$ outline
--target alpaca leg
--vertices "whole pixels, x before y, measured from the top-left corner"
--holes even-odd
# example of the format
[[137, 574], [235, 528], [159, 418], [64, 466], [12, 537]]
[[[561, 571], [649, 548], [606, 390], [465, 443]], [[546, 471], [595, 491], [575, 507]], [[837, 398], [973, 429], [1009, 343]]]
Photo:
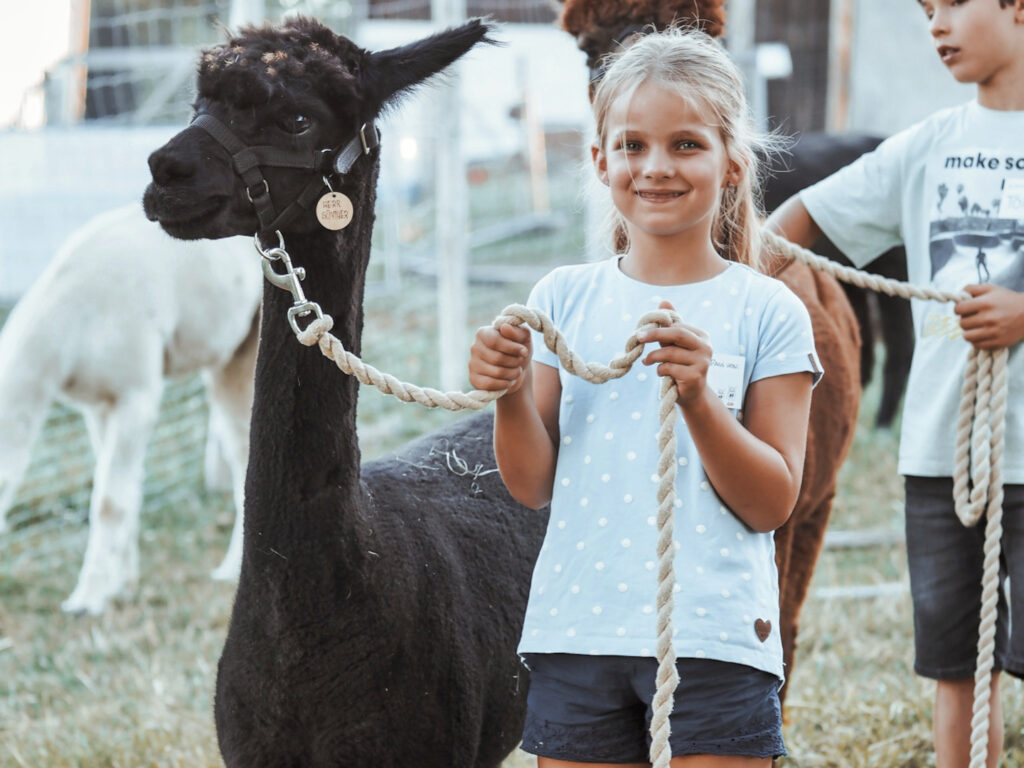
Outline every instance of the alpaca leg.
[[808, 594], [815, 566], [823, 544], [832, 504], [832, 495], [810, 508], [794, 510], [795, 525], [791, 534], [785, 583], [780, 585], [780, 628], [787, 682], [780, 692], [780, 698], [784, 702], [788, 684], [788, 676], [792, 673], [795, 657], [800, 612]]
[[14, 501], [16, 493], [28, 467], [30, 456], [31, 442], [18, 444], [4, 436], [0, 436], [0, 440], [10, 444], [0, 445], [0, 534], [5, 533], [7, 529], [7, 513]]
[[90, 440], [94, 457], [98, 458], [101, 452], [108, 433], [111, 417], [111, 409], [109, 405], [82, 407], [81, 412]]
[[13, 502], [15, 484], [8, 480], [0, 481], [0, 534], [6, 533], [8, 528], [7, 517], [7, 512]]
[[7, 513], [14, 502], [15, 497], [30, 463], [32, 447], [40, 431], [52, 401], [52, 393], [45, 388], [34, 397], [11, 398], [0, 386], [0, 401], [4, 410], [0, 414], [0, 535], [7, 530]]
[[[888, 428], [896, 415], [907, 381], [914, 344], [914, 331], [910, 304], [906, 300], [879, 293], [875, 295], [880, 335], [886, 351], [883, 373], [882, 394], [875, 422], [876, 427]], [[909, 279], [904, 248], [894, 248], [872, 262], [872, 270], [881, 276], [905, 282]]]
[[159, 385], [149, 390], [122, 394], [104, 418], [95, 418], [94, 430], [99, 443], [94, 485], [90, 502], [88, 544], [77, 584], [71, 595], [61, 606], [68, 613], [101, 614], [111, 598], [133, 591], [138, 582], [138, 532], [143, 483], [143, 466], [148, 439], [156, 421], [162, 389]]
[[241, 567], [244, 520], [244, 489], [249, 450], [249, 433], [254, 381], [254, 371], [258, 337], [257, 328], [255, 324], [250, 335], [223, 368], [203, 373], [210, 402], [211, 413], [216, 412], [224, 455], [231, 469], [233, 499], [236, 515], [227, 551], [221, 563], [211, 574], [215, 580], [237, 580]]
[[205, 487], [207, 491], [223, 491], [232, 489], [232, 468], [226, 454], [223, 417], [210, 399], [209, 404], [210, 412], [204, 456], [204, 473]]
[[891, 426], [898, 410], [907, 382], [914, 345], [914, 332], [910, 306], [907, 301], [897, 297], [891, 297], [880, 294], [877, 298], [882, 336], [886, 347], [886, 356], [883, 368], [883, 383], [882, 396], [876, 416], [876, 427], [887, 428]]
[[779, 630], [783, 651], [784, 671], [787, 678], [786, 683], [780, 692], [780, 698], [784, 698], [785, 690], [788, 685], [788, 678], [791, 673], [791, 665], [793, 638], [793, 633], [788, 631], [787, 613], [785, 596], [788, 592], [789, 568], [792, 557], [793, 541], [798, 524], [796, 516], [799, 506], [790, 517], [788, 521], [774, 532], [775, 548], [775, 556], [778, 573], [780, 601]]
[[854, 312], [860, 333], [861, 342], [860, 353], [860, 383], [862, 388], [867, 386], [871, 380], [875, 363], [875, 331], [872, 321], [870, 309], [870, 301], [867, 290], [843, 283], [842, 287]]

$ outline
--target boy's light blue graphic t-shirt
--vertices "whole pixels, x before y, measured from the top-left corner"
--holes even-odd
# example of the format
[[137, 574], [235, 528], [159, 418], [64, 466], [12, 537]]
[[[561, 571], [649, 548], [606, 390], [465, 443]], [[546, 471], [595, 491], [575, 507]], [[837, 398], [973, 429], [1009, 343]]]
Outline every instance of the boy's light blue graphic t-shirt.
[[[559, 450], [548, 530], [534, 572], [519, 652], [654, 656], [656, 651], [657, 529], [659, 378], [654, 369], [637, 362], [623, 378], [597, 385], [565, 372], [539, 333], [533, 332], [534, 360], [560, 369]], [[639, 283], [620, 272], [617, 257], [604, 261], [558, 268], [537, 283], [527, 303], [549, 315], [572, 349], [588, 362], [607, 363], [621, 354], [640, 317], [668, 299], [685, 322], [709, 333], [714, 355], [710, 385], [741, 419], [743, 397], [751, 381], [801, 371], [821, 376], [808, 313], [798, 298], [782, 283], [735, 262], [714, 278], [693, 284], [662, 286]], [[755, 533], [723, 504], [710, 484], [678, 409], [675, 535], [674, 646], [678, 657], [708, 658], [748, 665], [783, 677], [778, 584], [772, 533]]]
[[[936, 113], [893, 136], [855, 162], [800, 193], [800, 199], [823, 232], [858, 266], [863, 266], [894, 245], [905, 244], [909, 283], [957, 293], [966, 285], [988, 283], [1024, 294], [1024, 111], [991, 110], [974, 101]], [[969, 348], [953, 303], [911, 299], [915, 336], [913, 357], [902, 413], [898, 471], [903, 475], [953, 477], [956, 466], [957, 423]], [[1007, 372], [1009, 391], [1006, 413], [1002, 476], [1005, 483], [1024, 484], [1024, 399], [1019, 392], [1024, 380], [1024, 345], [1017, 343], [1010, 348]]]

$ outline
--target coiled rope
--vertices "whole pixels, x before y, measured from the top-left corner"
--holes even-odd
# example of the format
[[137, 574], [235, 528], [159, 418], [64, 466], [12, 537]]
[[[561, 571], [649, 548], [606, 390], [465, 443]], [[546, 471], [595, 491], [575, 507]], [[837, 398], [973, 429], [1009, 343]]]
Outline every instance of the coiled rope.
[[[1002, 505], [1002, 459], [1004, 448], [1008, 349], [979, 350], [970, 347], [958, 419], [954, 492], [955, 510], [965, 527], [976, 524], [984, 510], [987, 515], [983, 572], [982, 601], [973, 705], [970, 768], [984, 768], [987, 751], [991, 683], [998, 598]], [[672, 377], [661, 377], [658, 444], [658, 504], [657, 673], [651, 727], [651, 761], [654, 768], [670, 768], [669, 718], [678, 681], [672, 637], [674, 573], [673, 518], [676, 466], [675, 420], [677, 391]], [[279, 232], [279, 248], [264, 249], [256, 236], [256, 248], [265, 257], [264, 270], [273, 284], [292, 290], [298, 308], [315, 310], [317, 316], [303, 331], [288, 314], [299, 341], [308, 346], [315, 345], [345, 373], [403, 401], [450, 410], [479, 410], [503, 395], [505, 391], [445, 392], [404, 382], [363, 362], [330, 333], [334, 321], [303, 296], [295, 278], [287, 286], [267, 264], [282, 257], [290, 276], [295, 276]], [[525, 324], [543, 335], [544, 342], [567, 371], [595, 384], [625, 375], [644, 350], [636, 335], [637, 331], [681, 323], [678, 314], [664, 309], [647, 313], [638, 320], [637, 330], [626, 341], [624, 354], [605, 364], [582, 361], [545, 314], [518, 304], [511, 304], [493, 322], [494, 327]], [[968, 299], [969, 294], [934, 290], [867, 273], [827, 260], [764, 229], [761, 240], [769, 249], [852, 284], [891, 295], [944, 302]]]
[[[1008, 392], [1008, 349], [979, 350], [971, 345], [968, 352], [958, 415], [953, 490], [955, 512], [966, 527], [975, 526], [984, 511], [987, 518], [983, 551], [982, 593], [971, 727], [970, 768], [985, 768], [988, 748], [991, 687], [999, 593], [999, 563], [1001, 546], [1003, 489], [1002, 472]], [[968, 293], [938, 291], [870, 274], [832, 262], [767, 231], [762, 231], [762, 238], [771, 249], [853, 285], [900, 297], [954, 302], [970, 298]]]

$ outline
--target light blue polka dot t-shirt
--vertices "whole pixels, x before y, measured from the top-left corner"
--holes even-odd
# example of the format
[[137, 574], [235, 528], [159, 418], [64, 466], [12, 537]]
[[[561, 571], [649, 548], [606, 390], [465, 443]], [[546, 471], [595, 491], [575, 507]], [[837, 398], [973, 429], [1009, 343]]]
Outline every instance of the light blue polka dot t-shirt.
[[[562, 370], [558, 360], [535, 331], [533, 360], [559, 369], [562, 390], [559, 411], [559, 449], [548, 530], [535, 567], [519, 652], [653, 656], [656, 648], [656, 560], [658, 377], [654, 369], [639, 362], [623, 378], [595, 385]], [[617, 257], [598, 262], [558, 268], [543, 278], [533, 290], [527, 303], [548, 315], [584, 361], [606, 363], [621, 354], [640, 317], [668, 299], [686, 322], [708, 332], [715, 355], [738, 356], [743, 368], [738, 406], [750, 381], [801, 371], [821, 375], [808, 313], [799, 299], [781, 282], [734, 262], [709, 281], [663, 287], [633, 280], [620, 271]], [[784, 677], [778, 615], [779, 596], [773, 534], [754, 532], [724, 505], [710, 485], [681, 414], [677, 423], [677, 472], [674, 645], [678, 657], [707, 658], [743, 664]]]

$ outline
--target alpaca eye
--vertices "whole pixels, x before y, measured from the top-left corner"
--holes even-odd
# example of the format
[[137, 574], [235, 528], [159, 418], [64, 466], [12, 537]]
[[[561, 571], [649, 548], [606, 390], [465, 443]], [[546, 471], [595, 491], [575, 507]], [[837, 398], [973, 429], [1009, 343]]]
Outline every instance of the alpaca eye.
[[300, 114], [286, 115], [278, 120], [278, 125], [287, 132], [296, 135], [302, 134], [308, 131], [311, 126], [311, 120], [304, 115]]

